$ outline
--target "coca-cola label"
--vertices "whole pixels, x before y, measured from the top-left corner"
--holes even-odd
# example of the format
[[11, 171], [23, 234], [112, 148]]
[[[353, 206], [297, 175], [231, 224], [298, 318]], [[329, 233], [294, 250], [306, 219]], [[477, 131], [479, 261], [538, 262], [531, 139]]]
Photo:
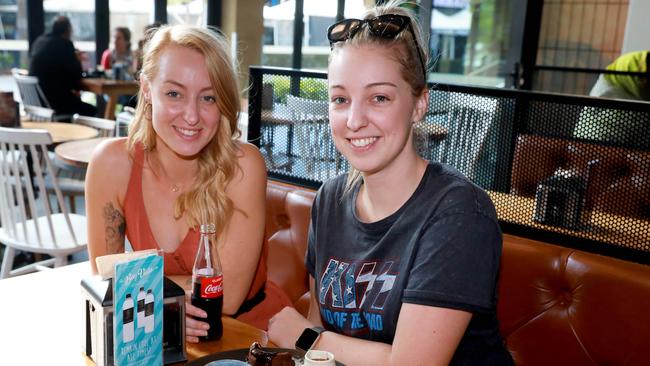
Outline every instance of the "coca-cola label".
[[201, 278], [201, 298], [215, 298], [223, 295], [222, 276], [218, 276], [212, 277]]

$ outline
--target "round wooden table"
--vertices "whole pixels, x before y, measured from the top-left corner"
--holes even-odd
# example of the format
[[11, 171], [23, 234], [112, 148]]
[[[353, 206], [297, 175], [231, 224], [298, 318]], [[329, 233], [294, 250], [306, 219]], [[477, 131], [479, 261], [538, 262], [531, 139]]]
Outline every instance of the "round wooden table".
[[93, 138], [98, 136], [98, 132], [96, 129], [82, 125], [70, 123], [48, 122], [33, 122], [23, 121], [20, 126], [25, 129], [39, 129], [46, 130], [52, 135], [53, 144], [59, 144], [63, 142]]
[[100, 138], [95, 138], [82, 140], [70, 141], [59, 144], [54, 150], [58, 159], [72, 166], [82, 168], [86, 168], [91, 158], [95, 148], [102, 142], [111, 138], [108, 137], [102, 137]]

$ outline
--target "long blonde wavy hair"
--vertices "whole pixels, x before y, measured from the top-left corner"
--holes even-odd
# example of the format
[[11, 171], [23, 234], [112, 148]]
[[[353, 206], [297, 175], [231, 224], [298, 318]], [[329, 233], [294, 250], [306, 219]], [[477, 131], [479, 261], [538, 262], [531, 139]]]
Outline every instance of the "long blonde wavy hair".
[[[239, 167], [237, 163], [238, 145], [237, 140], [240, 135], [237, 125], [240, 108], [239, 91], [235, 74], [228, 51], [229, 47], [224, 37], [216, 30], [184, 25], [175, 25], [158, 28], [145, 46], [141, 74], [148, 80], [153, 80], [157, 74], [159, 61], [163, 52], [170, 46], [181, 46], [197, 51], [203, 55], [221, 116], [215, 137], [200, 151], [198, 159], [198, 172], [192, 185], [175, 200], [174, 215], [176, 219], [184, 215], [190, 226], [195, 227], [203, 223], [216, 223], [219, 232], [228, 226], [233, 210], [233, 204], [224, 191]], [[156, 150], [156, 134], [152, 122], [147, 115], [147, 109], [152, 108], [145, 99], [143, 88], [140, 88], [134, 121], [129, 130], [127, 146], [132, 157], [136, 146], [141, 143], [146, 153]]]
[[[403, 79], [410, 85], [413, 96], [420, 96], [427, 87], [426, 80], [426, 68], [429, 63], [428, 43], [423, 38], [421, 28], [417, 18], [413, 12], [403, 6], [413, 2], [402, 0], [391, 0], [384, 4], [368, 9], [364, 15], [364, 19], [369, 19], [386, 14], [393, 14], [406, 16], [410, 18], [411, 25], [415, 34], [415, 40], [407, 27], [393, 39], [374, 36], [365, 25], [351, 38], [345, 41], [334, 43], [329, 58], [329, 62], [344, 47], [352, 45], [357, 47], [368, 44], [379, 45], [395, 51], [391, 54], [399, 64]], [[352, 167], [350, 167], [344, 192], [348, 194], [358, 181], [362, 179], [361, 173]], [[425, 71], [421, 66], [418, 51], [425, 67]], [[420, 46], [419, 51], [415, 41]]]

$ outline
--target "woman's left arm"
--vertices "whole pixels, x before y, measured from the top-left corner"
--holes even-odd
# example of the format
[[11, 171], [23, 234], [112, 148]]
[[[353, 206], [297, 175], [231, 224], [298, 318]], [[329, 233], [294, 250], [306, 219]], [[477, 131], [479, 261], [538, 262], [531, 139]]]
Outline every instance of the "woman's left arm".
[[[311, 348], [333, 352], [338, 361], [350, 366], [361, 365], [448, 365], [471, 319], [471, 313], [459, 310], [415, 304], [403, 303], [401, 308], [394, 338], [392, 345], [355, 338], [328, 331], [321, 334], [317, 341]], [[295, 340], [304, 328], [313, 326], [310, 322], [299, 314], [295, 309], [287, 307], [273, 317], [269, 329], [269, 338], [280, 347], [293, 348]]]
[[224, 275], [224, 302], [223, 313], [228, 314], [235, 314], [245, 299], [256, 272], [262, 249], [265, 223], [266, 169], [264, 161], [258, 149], [251, 144], [243, 143], [240, 146], [239, 167], [236, 171], [233, 179], [228, 186], [226, 192], [233, 204], [233, 213], [225, 235], [220, 238], [218, 248]]

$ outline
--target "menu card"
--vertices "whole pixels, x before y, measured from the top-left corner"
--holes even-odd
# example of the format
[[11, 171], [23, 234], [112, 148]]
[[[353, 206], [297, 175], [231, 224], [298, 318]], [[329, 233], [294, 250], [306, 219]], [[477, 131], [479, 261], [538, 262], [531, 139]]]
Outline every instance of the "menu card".
[[148, 256], [115, 263], [115, 276], [113, 282], [114, 316], [113, 315], [114, 361], [115, 366], [126, 365], [163, 365], [162, 343], [163, 317], [163, 257], [154, 254]]

